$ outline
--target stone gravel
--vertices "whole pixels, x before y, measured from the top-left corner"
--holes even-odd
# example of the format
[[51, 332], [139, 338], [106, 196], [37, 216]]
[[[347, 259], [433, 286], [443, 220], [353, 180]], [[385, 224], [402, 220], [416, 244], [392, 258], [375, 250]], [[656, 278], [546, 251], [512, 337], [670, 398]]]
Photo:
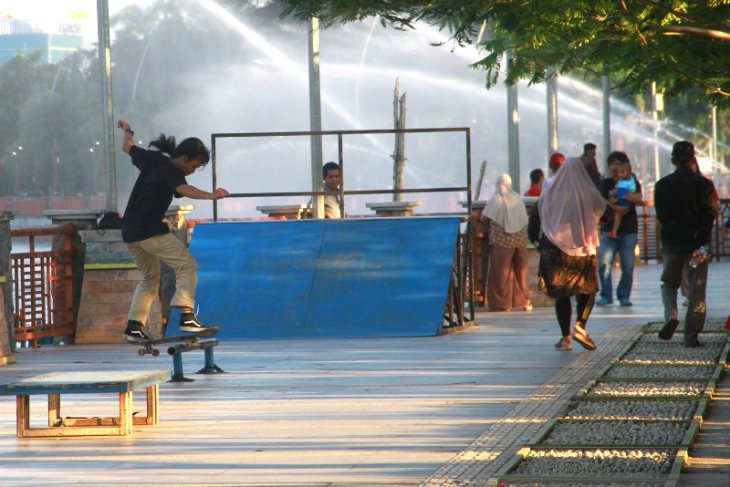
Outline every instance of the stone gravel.
[[531, 450], [511, 473], [518, 475], [539, 476], [586, 477], [600, 476], [611, 477], [653, 477], [660, 474], [667, 474], [671, 469], [672, 462], [676, 455], [676, 450], [632, 449], [549, 449]]
[[586, 481], [556, 480], [542, 480], [537, 481], [506, 478], [507, 482], [506, 485], [510, 487], [666, 487], [666, 480], [658, 480], [654, 481], [650, 480], [642, 481], [622, 481], [618, 482], [612, 481], [602, 481], [596, 480]]
[[[623, 354], [585, 394], [567, 406], [565, 414], [540, 441], [539, 447], [533, 447], [504, 479], [509, 486], [538, 487], [602, 486], [607, 487], [655, 487], [663, 484], [662, 476], [670, 473], [677, 451], [692, 424], [691, 419], [699, 413], [700, 396], [704, 393], [719, 361], [727, 339], [723, 321], [708, 321], [700, 339], [706, 346], [697, 348], [684, 348], [682, 332], [677, 333], [670, 342], [659, 340], [656, 333], [664, 324], [659, 322], [647, 325], [628, 352]], [[557, 477], [561, 480], [513, 480], [508, 477], [515, 475], [529, 477]]]
[[683, 422], [663, 421], [626, 421], [596, 420], [592, 421], [558, 421], [540, 445], [587, 446], [635, 446], [639, 445], [662, 446], [680, 446], [685, 435], [691, 424], [688, 420]]
[[618, 360], [618, 364], [635, 365], [672, 365], [689, 366], [712, 365], [717, 364], [717, 358], [710, 357], [704, 358], [675, 358], [666, 354], [636, 353], [629, 352]]
[[651, 397], [674, 396], [696, 396], [700, 395], [704, 392], [706, 385], [705, 381], [670, 382], [666, 383], [654, 382], [633, 382], [611, 381], [598, 381], [595, 386], [588, 391], [588, 396], [634, 396]]
[[593, 479], [584, 481], [568, 480], [546, 480], [541, 479], [537, 481], [533, 480], [507, 478], [506, 485], [510, 487], [666, 487], [668, 481], [664, 480], [617, 481]]
[[635, 400], [582, 400], [573, 402], [567, 406], [569, 410], [564, 417], [570, 419], [586, 419], [645, 420], [649, 419], [658, 420], [688, 420], [694, 418], [700, 401], [693, 400], [659, 401]]
[[637, 379], [678, 380], [709, 379], [714, 371], [716, 367], [707, 365], [703, 366], [675, 366], [661, 365], [648, 367], [615, 365], [605, 373], [604, 378], [621, 379]]

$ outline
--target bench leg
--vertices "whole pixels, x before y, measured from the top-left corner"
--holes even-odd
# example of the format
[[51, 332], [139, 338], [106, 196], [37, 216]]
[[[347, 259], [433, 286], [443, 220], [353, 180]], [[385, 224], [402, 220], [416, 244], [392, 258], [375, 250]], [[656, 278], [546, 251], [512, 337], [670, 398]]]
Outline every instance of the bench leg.
[[58, 426], [58, 422], [61, 418], [60, 402], [60, 394], [48, 394], [48, 427]]
[[132, 391], [124, 392], [119, 394], [120, 413], [119, 434], [122, 435], [129, 435], [132, 431]]
[[158, 425], [159, 389], [159, 385], [155, 385], [147, 388], [147, 419], [146, 424], [151, 425]]
[[29, 400], [29, 395], [18, 395], [16, 398], [16, 412], [17, 426], [16, 433], [17, 437], [25, 437], [28, 429], [30, 421]]

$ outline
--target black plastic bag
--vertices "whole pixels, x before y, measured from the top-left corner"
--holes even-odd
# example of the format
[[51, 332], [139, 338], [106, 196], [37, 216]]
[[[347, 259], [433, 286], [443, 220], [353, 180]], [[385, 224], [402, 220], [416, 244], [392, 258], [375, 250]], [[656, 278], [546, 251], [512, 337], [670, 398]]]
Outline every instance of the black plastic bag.
[[122, 218], [120, 217], [119, 213], [115, 212], [106, 212], [99, 221], [97, 228], [101, 230], [114, 229], [121, 229]]

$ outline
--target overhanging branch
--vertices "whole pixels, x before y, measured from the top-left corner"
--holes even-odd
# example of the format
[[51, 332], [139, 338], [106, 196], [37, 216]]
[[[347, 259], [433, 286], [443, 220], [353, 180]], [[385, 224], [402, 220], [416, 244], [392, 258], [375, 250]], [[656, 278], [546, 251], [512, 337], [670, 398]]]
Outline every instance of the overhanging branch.
[[730, 41], [730, 33], [722, 31], [683, 26], [666, 26], [662, 28], [664, 35], [690, 35], [726, 41]]

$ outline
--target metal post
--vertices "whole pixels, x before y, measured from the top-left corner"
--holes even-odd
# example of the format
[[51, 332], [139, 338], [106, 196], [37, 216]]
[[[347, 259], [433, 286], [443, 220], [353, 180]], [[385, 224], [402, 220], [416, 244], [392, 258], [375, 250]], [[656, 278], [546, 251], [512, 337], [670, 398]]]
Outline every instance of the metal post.
[[604, 156], [608, 156], [611, 151], [611, 136], [610, 125], [611, 121], [610, 92], [609, 79], [607, 75], [602, 76], [603, 98], [603, 148], [602, 148]]
[[[514, 187], [519, 188], [520, 184], [519, 140], [519, 120], [517, 83], [507, 87], [508, 136], [508, 169], [509, 174], [512, 179]], [[511, 50], [506, 53], [508, 66], [510, 65], [515, 52]]]
[[[309, 55], [309, 86], [310, 108], [310, 131], [318, 132], [322, 130], [320, 89], [320, 39], [319, 20], [313, 16], [310, 20], [310, 26], [308, 35]], [[310, 140], [312, 192], [323, 192], [322, 163], [323, 165], [322, 142], [322, 135], [311, 135]], [[312, 214], [314, 219], [324, 218], [324, 199], [322, 195], [312, 195]]]
[[184, 376], [183, 370], [182, 353], [173, 353], [173, 375], [172, 382], [178, 382], [187, 381]]
[[106, 209], [110, 211], [117, 211], [116, 165], [115, 160], [114, 133], [114, 120], [112, 98], [111, 55], [111, 46], [109, 24], [108, 0], [97, 0], [98, 43], [102, 88], [102, 104], [104, 111], [102, 118], [104, 151], [105, 151], [106, 171], [105, 199]]
[[660, 165], [658, 141], [658, 113], [657, 100], [656, 83], [652, 81], [650, 88], [653, 128], [653, 152], [655, 175], [654, 173], [655, 181], [659, 180], [661, 176]]
[[551, 69], [546, 85], [547, 107], [548, 141], [547, 147], [548, 151], [548, 157], [558, 151], [558, 124], [557, 91], [557, 74]]
[[719, 156], [718, 151], [718, 145], [717, 140], [718, 136], [717, 117], [717, 109], [714, 105], [711, 110], [711, 121], [712, 139], [710, 147], [711, 147], [711, 159], [713, 166], [713, 172], [721, 165]]

